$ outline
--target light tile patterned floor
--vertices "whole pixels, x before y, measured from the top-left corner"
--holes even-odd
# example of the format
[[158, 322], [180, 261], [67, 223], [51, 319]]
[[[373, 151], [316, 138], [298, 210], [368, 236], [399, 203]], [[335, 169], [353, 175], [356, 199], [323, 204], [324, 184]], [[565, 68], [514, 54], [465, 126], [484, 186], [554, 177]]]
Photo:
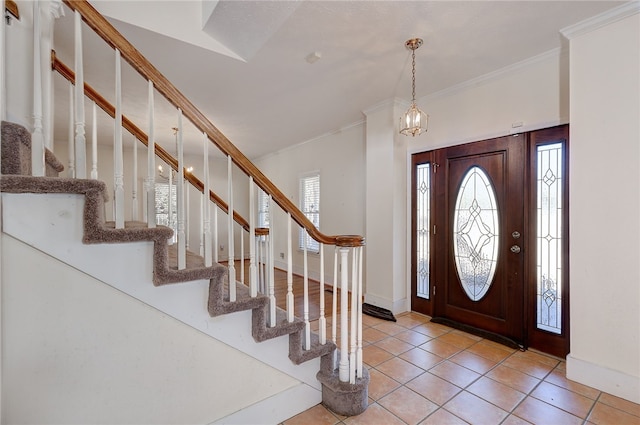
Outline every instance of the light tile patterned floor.
[[613, 396], [565, 379], [565, 362], [531, 351], [522, 352], [442, 325], [430, 323], [428, 317], [413, 313], [397, 316], [397, 323], [363, 316], [364, 360], [370, 372], [369, 407], [362, 415], [347, 418], [333, 413], [320, 404], [284, 422], [285, 425], [304, 424], [322, 425], [349, 424], [385, 425], [390, 424], [457, 424], [506, 425], [529, 424], [552, 425], [578, 424], [599, 425], [640, 425], [640, 405]]

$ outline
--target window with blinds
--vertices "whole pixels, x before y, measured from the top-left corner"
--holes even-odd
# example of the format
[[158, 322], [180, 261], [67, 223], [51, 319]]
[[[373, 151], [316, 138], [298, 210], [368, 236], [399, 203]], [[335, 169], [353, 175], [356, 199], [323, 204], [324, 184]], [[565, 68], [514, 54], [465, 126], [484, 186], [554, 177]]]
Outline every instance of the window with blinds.
[[[320, 193], [320, 175], [318, 171], [314, 173], [305, 175], [301, 177], [299, 182], [300, 194], [300, 209], [313, 224], [317, 228], [319, 228], [319, 215]], [[318, 253], [320, 248], [319, 243], [307, 235], [306, 229], [300, 228], [299, 235], [299, 249], [304, 249], [305, 243], [308, 251]]]

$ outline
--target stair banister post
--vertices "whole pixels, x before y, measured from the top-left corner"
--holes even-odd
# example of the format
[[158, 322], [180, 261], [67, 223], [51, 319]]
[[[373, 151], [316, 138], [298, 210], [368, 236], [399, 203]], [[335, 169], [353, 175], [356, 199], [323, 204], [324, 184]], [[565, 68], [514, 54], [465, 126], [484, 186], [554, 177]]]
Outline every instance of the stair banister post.
[[33, 4], [34, 22], [34, 48], [33, 57], [34, 61], [33, 76], [33, 108], [34, 130], [32, 134], [31, 149], [32, 176], [45, 176], [45, 164], [42, 104], [43, 103], [42, 86], [41, 45], [40, 46], [41, 36], [41, 19], [40, 0], [35, 0]]
[[204, 191], [202, 200], [203, 202], [203, 254], [206, 268], [212, 266], [212, 255], [211, 251], [212, 247], [211, 232], [210, 205], [211, 207], [210, 198], [210, 187], [209, 162], [208, 147], [209, 143], [207, 135], [203, 131], [203, 145], [204, 153], [203, 151], [204, 160], [203, 164], [204, 182]]
[[241, 227], [240, 232], [240, 283], [244, 285], [245, 283], [245, 270], [244, 263], [245, 259], [244, 246], [244, 233]]
[[[292, 251], [292, 224], [291, 215], [289, 212], [287, 215], [287, 284], [287, 291], [286, 306], [288, 322], [294, 322], [294, 296], [293, 292]], [[305, 259], [306, 262], [306, 256]]]
[[357, 291], [357, 248], [351, 248], [352, 256], [351, 265], [352, 263], [351, 272], [352, 270], [351, 283], [351, 295], [350, 328], [350, 343], [349, 366], [349, 381], [351, 384], [355, 384], [356, 372], [356, 338], [357, 316], [357, 307], [356, 305], [359, 295]]
[[305, 327], [305, 334], [304, 349], [308, 351], [311, 347], [310, 336], [309, 309], [309, 291], [308, 284], [309, 286], [308, 277], [308, 235], [307, 231], [303, 227], [304, 236], [303, 259], [304, 270], [303, 277], [303, 319]]
[[69, 83], [69, 104], [68, 137], [68, 178], [75, 178], [75, 160], [74, 137], [74, 87], [73, 83]]
[[53, 71], [50, 65], [51, 52], [54, 48], [53, 44], [55, 19], [59, 18], [64, 15], [64, 9], [61, 0], [48, 0], [48, 13], [44, 13], [46, 17], [42, 34], [42, 39], [41, 60], [44, 65], [42, 68], [43, 86], [44, 126], [44, 145], [53, 152], [54, 150], [54, 104]]
[[[6, 62], [5, 33], [5, 26], [4, 22], [0, 27], [0, 92], [2, 95], [0, 98], [0, 120], [5, 121], [7, 117], [6, 114], [7, 107], [6, 106], [6, 70], [5, 66]], [[2, 8], [3, 14], [6, 9], [5, 0], [0, 0], [0, 4]]]
[[[337, 313], [338, 309], [337, 302], [338, 285], [337, 284], [339, 276], [338, 275], [338, 246], [334, 246], [334, 264], [333, 273], [332, 296], [332, 331], [331, 338], [333, 343], [337, 346], [337, 319], [338, 315]], [[337, 353], [334, 349], [333, 356], [332, 370], [335, 369], [337, 362]]]
[[276, 308], [275, 285], [274, 251], [275, 238], [274, 227], [275, 223], [274, 210], [274, 202], [272, 196], [269, 194], [269, 232], [267, 236], [267, 250], [266, 248], [268, 259], [268, 279], [269, 305], [269, 327], [276, 327]]
[[340, 302], [340, 329], [341, 337], [340, 346], [339, 375], [339, 380], [342, 382], [349, 382], [349, 357], [348, 336], [349, 332], [348, 327], [348, 285], [348, 248], [344, 247], [340, 247], [341, 267], [340, 292], [341, 297]]
[[154, 104], [154, 89], [153, 82], [149, 80], [148, 83], [148, 127], [147, 160], [146, 204], [146, 214], [147, 226], [150, 228], [156, 228], [155, 201], [155, 174], [156, 170], [155, 163], [155, 129], [154, 121], [155, 117]]
[[255, 184], [252, 176], [249, 176], [249, 219], [250, 223], [249, 236], [250, 251], [249, 264], [249, 269], [250, 297], [257, 297], [256, 249], [255, 220], [256, 207], [255, 209]]
[[357, 249], [359, 254], [358, 271], [358, 293], [359, 295], [357, 301], [357, 340], [356, 363], [356, 368], [357, 378], [363, 378], [363, 346], [362, 348], [363, 340], [362, 306], [363, 278], [363, 255], [364, 247], [360, 245]]
[[219, 248], [218, 240], [219, 242], [218, 233], [218, 209], [217, 204], [214, 208], [213, 213], [213, 248], [212, 252], [213, 256], [213, 262], [218, 264], [219, 260]]
[[137, 145], [138, 141], [134, 136], [133, 141], [133, 155], [132, 153], [133, 159], [132, 188], [132, 221], [138, 221], [138, 201], [137, 197], [138, 175], [138, 147]]
[[75, 148], [76, 170], [76, 178], [86, 179], [86, 149], [85, 126], [84, 91], [83, 53], [82, 40], [82, 19], [80, 13], [76, 11], [74, 15], [75, 19], [75, 72], [76, 76], [75, 93]]
[[93, 102], [92, 107], [92, 146], [92, 165], [90, 177], [95, 180], [98, 179], [98, 163], [97, 140], [97, 106], [95, 102]]
[[[123, 153], [122, 118], [121, 67], [121, 52], [116, 48], [115, 65], [115, 96], [116, 100], [115, 107], [114, 140], [114, 193], [115, 191], [114, 201], [115, 229], [124, 229], [124, 174]], [[76, 80], [76, 87], [80, 86], [78, 80]], [[78, 178], [80, 170], [76, 170]]]
[[233, 192], [233, 182], [232, 178], [233, 164], [232, 158], [229, 154], [227, 157], [228, 167], [228, 206], [228, 257], [229, 279], [229, 300], [233, 303], [236, 299], [236, 274], [234, 256], [234, 245], [233, 222], [234, 224], [233, 215], [234, 211]]
[[182, 110], [178, 107], [178, 130], [177, 134], [178, 166], [178, 178], [176, 183], [177, 203], [177, 232], [178, 254], [178, 269], [181, 270], [186, 268], [186, 251], [185, 228], [185, 205], [184, 170], [183, 143]]
[[324, 296], [325, 290], [324, 291], [325, 281], [324, 258], [324, 244], [320, 243], [319, 245], [320, 253], [320, 280], [319, 284], [320, 286], [319, 291], [320, 297], [319, 304], [320, 308], [319, 327], [319, 341], [322, 345], [326, 344], [326, 329], [325, 306], [325, 300]]

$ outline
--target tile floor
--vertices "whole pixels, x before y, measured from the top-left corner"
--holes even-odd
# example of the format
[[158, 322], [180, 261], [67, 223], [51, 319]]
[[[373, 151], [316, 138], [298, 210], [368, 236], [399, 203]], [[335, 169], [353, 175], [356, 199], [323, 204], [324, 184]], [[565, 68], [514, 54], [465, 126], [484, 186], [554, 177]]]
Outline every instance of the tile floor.
[[371, 377], [369, 389], [369, 407], [362, 415], [346, 418], [333, 413], [320, 404], [284, 422], [284, 425], [376, 424], [473, 424], [492, 425], [541, 424], [548, 425], [585, 424], [640, 425], [640, 405], [613, 396], [565, 379], [565, 362], [531, 351], [522, 352], [442, 325], [430, 323], [428, 317], [413, 313], [397, 316], [397, 323], [385, 321], [368, 316], [363, 317], [363, 356]]

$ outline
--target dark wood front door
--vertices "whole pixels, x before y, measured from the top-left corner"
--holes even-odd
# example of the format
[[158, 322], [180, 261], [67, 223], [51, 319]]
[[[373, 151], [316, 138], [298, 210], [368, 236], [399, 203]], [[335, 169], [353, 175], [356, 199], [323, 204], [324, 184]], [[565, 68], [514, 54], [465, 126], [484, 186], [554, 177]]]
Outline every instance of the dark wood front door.
[[438, 150], [435, 156], [437, 176], [434, 180], [434, 194], [442, 207], [436, 209], [434, 216], [435, 230], [435, 246], [446, 248], [436, 256], [434, 282], [436, 296], [433, 315], [504, 336], [522, 345], [524, 341], [524, 247], [522, 242], [524, 234], [525, 165], [526, 143], [520, 134]]
[[506, 343], [533, 348], [561, 357], [569, 352], [569, 307], [568, 172], [569, 126], [561, 126], [420, 153], [412, 154], [412, 310], [426, 314], [441, 322], [485, 334], [489, 332], [496, 334]]

